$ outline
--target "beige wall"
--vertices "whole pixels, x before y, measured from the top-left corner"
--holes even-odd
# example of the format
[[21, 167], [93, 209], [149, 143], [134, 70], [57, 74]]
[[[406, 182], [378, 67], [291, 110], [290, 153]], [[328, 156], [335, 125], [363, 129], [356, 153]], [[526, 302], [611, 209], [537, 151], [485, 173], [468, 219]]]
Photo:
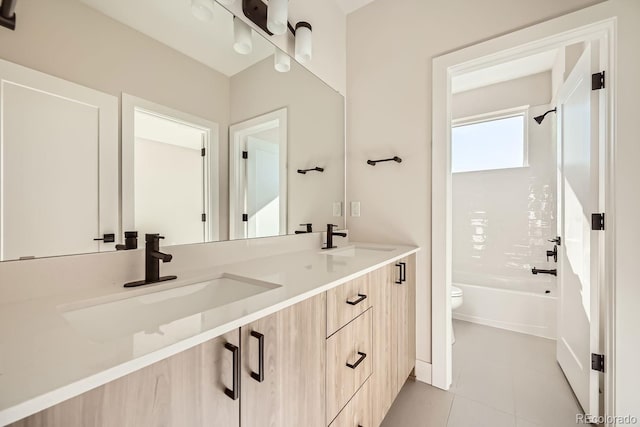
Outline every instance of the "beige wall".
[[[291, 71], [287, 73], [276, 72], [273, 67], [273, 58], [270, 57], [231, 77], [231, 95], [230, 122], [234, 124], [285, 107], [288, 111], [288, 232], [293, 233], [303, 223], [313, 223], [314, 231], [321, 231], [329, 222], [344, 227], [344, 218], [333, 217], [332, 204], [344, 201], [344, 100], [342, 96], [296, 63], [292, 63]], [[297, 169], [306, 169], [319, 166], [326, 170], [322, 173], [312, 172], [305, 175], [297, 174]]]
[[85, 86], [120, 97], [122, 92], [216, 122], [220, 125], [219, 144], [219, 171], [220, 227], [222, 240], [228, 237], [228, 185], [226, 179], [228, 175], [228, 131], [229, 79], [224, 75], [82, 4], [77, 0], [26, 0], [17, 2], [18, 24], [15, 31], [0, 30], [0, 58]]
[[[436, 56], [597, 3], [599, 0], [542, 0], [535, 2], [524, 0], [506, 0], [429, 2], [422, 0], [377, 0], [347, 17], [347, 82], [348, 200], [361, 200], [361, 218], [348, 217], [348, 225], [354, 240], [368, 241], [411, 242], [423, 248], [418, 255], [417, 359], [426, 362], [431, 362], [430, 276], [431, 194], [430, 164], [431, 142], [431, 60]], [[367, 158], [394, 155], [404, 158], [401, 164], [387, 164], [371, 167], [366, 164]]]
[[452, 110], [452, 118], [456, 119], [528, 105], [533, 106], [548, 104], [551, 99], [552, 87], [551, 72], [547, 71], [533, 75], [459, 93], [453, 95]]

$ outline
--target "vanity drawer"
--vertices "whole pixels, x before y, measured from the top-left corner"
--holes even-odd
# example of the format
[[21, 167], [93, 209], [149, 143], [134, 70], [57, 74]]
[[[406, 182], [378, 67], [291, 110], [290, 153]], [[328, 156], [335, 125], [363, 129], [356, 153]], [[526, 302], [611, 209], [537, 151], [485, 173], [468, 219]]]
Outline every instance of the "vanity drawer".
[[369, 290], [370, 288], [370, 275], [368, 274], [361, 277], [357, 278], [342, 285], [327, 291], [327, 337], [329, 337], [345, 325], [367, 310], [370, 306]]
[[327, 400], [326, 404], [327, 416], [327, 421], [333, 420], [340, 411], [354, 395], [357, 390], [362, 386], [372, 373], [372, 320], [372, 310], [368, 310], [332, 336], [327, 341], [327, 371], [326, 392]]
[[367, 380], [364, 385], [360, 388], [352, 399], [332, 422], [329, 427], [372, 427], [371, 405], [370, 384], [371, 380]]

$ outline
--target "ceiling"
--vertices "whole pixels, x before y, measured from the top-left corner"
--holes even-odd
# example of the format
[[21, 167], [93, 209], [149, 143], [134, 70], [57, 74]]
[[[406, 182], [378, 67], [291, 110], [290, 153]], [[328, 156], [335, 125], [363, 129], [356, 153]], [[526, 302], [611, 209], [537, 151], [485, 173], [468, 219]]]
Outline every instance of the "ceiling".
[[551, 70], [557, 58], [558, 50], [556, 49], [518, 59], [464, 74], [456, 76], [452, 79], [452, 93], [457, 93], [491, 85], [532, 75]]
[[345, 14], [348, 14], [374, 1], [375, 0], [335, 0], [339, 7], [343, 10]]
[[191, 0], [78, 0], [108, 16], [226, 75], [231, 76], [272, 55], [274, 51], [273, 45], [258, 34], [253, 33], [253, 53], [246, 55], [240, 55], [233, 50], [233, 15], [216, 2], [214, 18], [211, 22], [200, 21], [191, 14]]

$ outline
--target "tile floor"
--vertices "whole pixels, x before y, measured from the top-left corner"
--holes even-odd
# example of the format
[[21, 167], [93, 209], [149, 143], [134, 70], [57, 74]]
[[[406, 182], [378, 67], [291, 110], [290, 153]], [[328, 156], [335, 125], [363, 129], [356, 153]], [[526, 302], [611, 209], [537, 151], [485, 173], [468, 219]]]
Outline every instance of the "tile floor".
[[581, 410], [555, 359], [555, 341], [456, 320], [454, 326], [457, 341], [453, 348], [453, 383], [450, 391], [444, 391], [425, 384], [409, 380], [404, 386], [383, 423], [382, 427], [576, 427], [575, 416]]

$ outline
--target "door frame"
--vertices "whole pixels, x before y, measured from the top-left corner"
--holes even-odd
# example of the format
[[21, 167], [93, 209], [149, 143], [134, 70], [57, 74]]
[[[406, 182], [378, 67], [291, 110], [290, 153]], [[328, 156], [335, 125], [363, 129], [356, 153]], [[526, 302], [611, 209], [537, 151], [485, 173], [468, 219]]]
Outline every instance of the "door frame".
[[207, 153], [212, 153], [207, 158], [208, 162], [205, 169], [205, 191], [206, 199], [205, 204], [207, 217], [206, 242], [219, 241], [220, 232], [219, 173], [220, 169], [219, 142], [219, 125], [215, 122], [131, 95], [122, 92], [121, 109], [121, 175], [120, 187], [121, 191], [121, 222], [123, 231], [135, 230], [135, 193], [134, 170], [135, 160], [134, 156], [135, 148], [135, 111], [139, 110], [153, 115], [182, 123], [189, 126], [201, 129], [205, 135], [204, 145]]
[[606, 71], [607, 84], [601, 105], [606, 111], [599, 117], [601, 128], [601, 150], [604, 154], [602, 163], [604, 183], [600, 185], [605, 195], [605, 210], [607, 214], [607, 231], [603, 236], [605, 250], [604, 269], [601, 300], [604, 305], [604, 347], [605, 361], [604, 388], [605, 398], [604, 415], [612, 415], [615, 409], [614, 382], [615, 375], [614, 356], [615, 343], [614, 304], [615, 287], [614, 276], [614, 184], [613, 179], [615, 144], [614, 132], [616, 77], [615, 61], [616, 43], [616, 19], [613, 10], [605, 4], [600, 4], [521, 30], [462, 49], [433, 59], [432, 152], [432, 343], [431, 385], [447, 390], [452, 383], [451, 314], [451, 303], [450, 298], [452, 274], [451, 128], [452, 112], [451, 80], [453, 76], [498, 64], [508, 59], [516, 59], [551, 49], [587, 40], [600, 39], [600, 66]]
[[238, 184], [243, 182], [244, 168], [241, 161], [242, 141], [244, 137], [256, 132], [256, 128], [267, 125], [272, 122], [278, 120], [280, 124], [279, 128], [280, 138], [280, 146], [279, 153], [281, 166], [280, 171], [280, 230], [287, 234], [288, 206], [287, 196], [288, 190], [288, 156], [287, 152], [288, 144], [288, 109], [285, 107], [229, 126], [229, 240], [247, 238], [241, 230], [245, 223], [239, 219], [244, 212], [243, 188]]

